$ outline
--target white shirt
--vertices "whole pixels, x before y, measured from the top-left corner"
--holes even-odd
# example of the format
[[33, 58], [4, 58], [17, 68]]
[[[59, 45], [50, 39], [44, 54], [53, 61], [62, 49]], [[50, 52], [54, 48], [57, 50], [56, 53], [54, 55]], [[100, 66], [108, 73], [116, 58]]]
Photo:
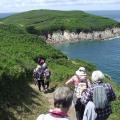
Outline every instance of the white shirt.
[[40, 114], [36, 120], [70, 120], [69, 117], [62, 118], [58, 117], [54, 117], [49, 114], [41, 114], [41, 116]]

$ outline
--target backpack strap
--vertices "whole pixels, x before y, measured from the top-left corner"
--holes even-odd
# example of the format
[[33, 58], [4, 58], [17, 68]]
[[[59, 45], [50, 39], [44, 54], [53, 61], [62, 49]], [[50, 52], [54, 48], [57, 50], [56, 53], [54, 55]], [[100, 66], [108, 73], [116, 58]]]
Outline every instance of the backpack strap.
[[86, 87], [88, 88], [88, 82], [86, 78], [83, 82], [81, 79], [80, 79], [78, 75], [76, 75], [77, 79], [81, 82], [86, 83]]

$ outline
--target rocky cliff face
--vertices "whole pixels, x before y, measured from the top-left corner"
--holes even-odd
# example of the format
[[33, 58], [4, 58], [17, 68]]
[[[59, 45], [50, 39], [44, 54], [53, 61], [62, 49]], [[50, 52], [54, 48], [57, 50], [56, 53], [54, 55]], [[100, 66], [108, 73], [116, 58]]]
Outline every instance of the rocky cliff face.
[[79, 33], [70, 32], [67, 30], [66, 29], [63, 33], [63, 31], [55, 32], [51, 34], [48, 34], [48, 37], [46, 41], [48, 43], [57, 43], [68, 42], [72, 42], [84, 40], [102, 40], [114, 37], [119, 37], [120, 35], [120, 28], [119, 28], [115, 27], [117, 28], [107, 29], [104, 31], [94, 31], [91, 33], [87, 33], [81, 32], [78, 34]]

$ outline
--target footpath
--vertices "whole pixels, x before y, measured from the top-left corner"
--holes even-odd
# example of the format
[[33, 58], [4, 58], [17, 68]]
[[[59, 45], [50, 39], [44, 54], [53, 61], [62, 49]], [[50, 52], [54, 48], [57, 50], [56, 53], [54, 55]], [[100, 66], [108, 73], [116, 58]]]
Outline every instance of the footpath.
[[[53, 101], [53, 92], [48, 93], [50, 92], [46, 93], [43, 93], [42, 91], [42, 96], [46, 98], [47, 101], [48, 99], [49, 104], [49, 108], [53, 108], [54, 107], [53, 104], [54, 106]], [[75, 112], [74, 105], [72, 104], [69, 110], [68, 115], [69, 116], [71, 120], [76, 120], [76, 116]], [[30, 85], [34, 90], [39, 92], [38, 89], [38, 87], [33, 84]]]
[[[48, 101], [50, 106], [49, 107], [49, 108], [53, 108], [53, 93], [45, 93], [47, 94], [43, 94], [44, 98], [45, 96]], [[74, 109], [74, 105], [72, 104], [69, 110], [68, 115], [69, 116], [71, 120], [76, 120], [75, 110]]]

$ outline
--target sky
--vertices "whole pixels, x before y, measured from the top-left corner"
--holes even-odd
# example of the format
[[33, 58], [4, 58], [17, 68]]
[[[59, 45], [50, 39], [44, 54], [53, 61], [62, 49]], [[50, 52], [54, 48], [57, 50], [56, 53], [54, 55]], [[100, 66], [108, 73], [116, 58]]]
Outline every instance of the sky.
[[20, 12], [32, 10], [39, 9], [46, 9], [63, 10], [120, 10], [120, 0], [0, 0], [0, 13], [5, 13], [16, 12]]

